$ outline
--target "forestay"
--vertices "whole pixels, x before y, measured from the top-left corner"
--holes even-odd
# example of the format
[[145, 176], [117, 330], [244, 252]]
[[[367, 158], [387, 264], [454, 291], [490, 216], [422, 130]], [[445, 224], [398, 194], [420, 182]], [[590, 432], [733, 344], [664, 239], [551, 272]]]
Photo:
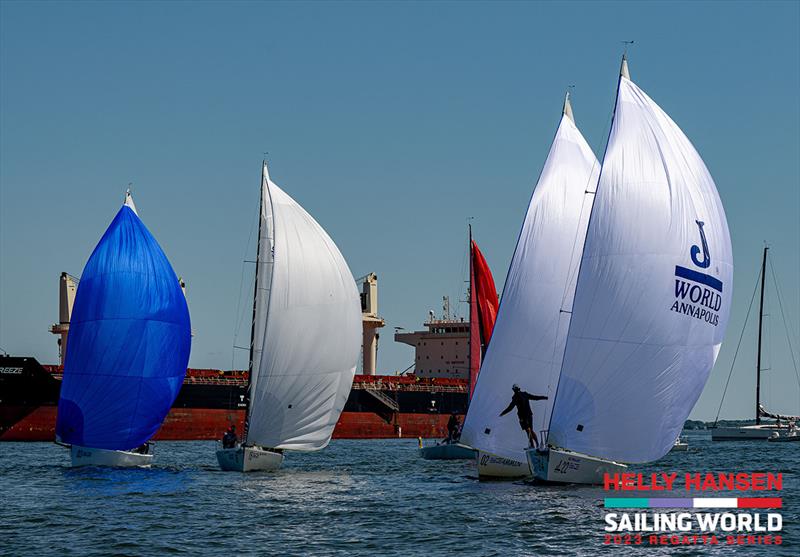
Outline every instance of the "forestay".
[[653, 461], [668, 453], [700, 394], [719, 351], [728, 320], [732, 287], [732, 256], [728, 225], [714, 182], [696, 150], [675, 123], [635, 84], [623, 75], [620, 79], [616, 109], [581, 262], [566, 351], [548, 439], [552, 445], [624, 463]]
[[177, 277], [161, 248], [136, 214], [130, 196], [117, 214], [88, 260], [81, 276], [71, 317], [63, 380], [61, 387], [56, 429], [57, 437], [63, 442], [87, 447], [114, 450], [127, 450], [141, 445], [156, 433], [174, 401], [183, 382], [190, 352], [191, 336], [188, 308]]
[[477, 386], [466, 417], [462, 441], [475, 448], [524, 462], [528, 440], [513, 415], [498, 416], [510, 401], [514, 382], [529, 393], [549, 396], [550, 400], [533, 403], [535, 431], [545, 430], [560, 369], [569, 317], [562, 309], [571, 305], [577, 270], [593, 196], [598, 174], [600, 164], [571, 118], [565, 114], [561, 120], [548, 156], [532, 196], [507, 276], [493, 334], [478, 377]]
[[359, 297], [353, 277], [341, 253], [322, 227], [294, 200], [270, 180], [265, 168], [264, 173], [272, 222], [271, 228], [272, 266], [265, 312], [257, 311], [257, 318], [264, 320], [264, 338], [260, 361], [251, 380], [248, 443], [273, 448], [300, 450], [316, 450], [326, 447], [349, 394], [361, 345], [361, 314]]
[[264, 162], [262, 166], [261, 189], [259, 207], [259, 218], [255, 281], [253, 319], [251, 335], [251, 342], [250, 381], [249, 387], [252, 393], [258, 380], [258, 369], [260, 365], [266, 322], [267, 311], [272, 278], [273, 254], [273, 218], [269, 190], [269, 176], [267, 166]]

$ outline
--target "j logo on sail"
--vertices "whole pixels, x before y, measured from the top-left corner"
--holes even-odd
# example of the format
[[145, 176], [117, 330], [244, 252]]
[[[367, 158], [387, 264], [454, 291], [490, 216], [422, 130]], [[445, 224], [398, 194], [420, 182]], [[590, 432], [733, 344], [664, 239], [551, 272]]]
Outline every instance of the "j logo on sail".
[[[716, 277], [680, 266], [675, 266], [675, 300], [670, 310], [694, 317], [716, 326], [719, 321], [719, 312], [722, 302], [723, 283]], [[697, 245], [693, 245], [690, 251], [692, 262], [697, 266], [703, 269], [710, 267], [711, 260], [707, 242], [703, 228], [704, 222], [696, 220], [700, 233], [702, 248], [702, 261], [700, 257], [700, 249]]]
[[698, 225], [701, 238], [703, 257], [702, 261], [697, 258], [700, 252], [700, 248], [694, 244], [691, 248], [691, 257], [694, 264], [701, 268], [709, 268], [711, 261], [705, 234], [703, 228], [704, 222], [696, 220], [697, 225]]

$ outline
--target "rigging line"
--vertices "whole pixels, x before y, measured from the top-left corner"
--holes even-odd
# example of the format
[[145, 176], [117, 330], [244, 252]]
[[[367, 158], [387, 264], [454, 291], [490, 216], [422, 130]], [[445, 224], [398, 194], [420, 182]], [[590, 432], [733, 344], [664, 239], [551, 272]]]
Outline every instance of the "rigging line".
[[783, 308], [782, 299], [776, 273], [772, 264], [771, 258], [769, 261], [778, 300], [781, 314], [787, 338], [787, 344], [789, 345], [789, 349], [795, 373], [798, 380], [798, 384], [800, 387], [800, 373], [798, 373], [798, 369], [796, 361], [789, 331], [789, 327], [785, 317], [785, 314]]
[[[577, 296], [580, 274], [589, 234], [596, 200], [596, 194], [599, 190], [599, 183], [602, 176], [607, 152], [618, 106], [622, 75], [617, 78], [613, 96], [613, 107], [607, 123], [608, 131], [602, 157], [601, 159], [595, 156], [596, 162], [599, 166], [597, 178], [594, 191], [595, 196], [592, 200], [592, 204], [587, 218], [586, 229], [583, 236], [583, 246], [576, 266], [575, 275], [575, 288], [573, 293], [572, 304], [570, 311], [574, 311], [575, 297]], [[573, 324], [572, 319], [572, 315], [570, 313], [570, 319], [566, 334], [555, 390], [552, 402], [550, 405], [550, 418], [548, 422], [547, 430], [551, 429], [553, 416], [555, 412], [555, 404], [557, 397], [562, 376], [569, 343], [569, 334]], [[577, 230], [573, 242], [573, 253], [571, 254], [570, 265], [572, 265], [572, 261], [575, 254], [575, 247], [579, 233]], [[592, 295], [588, 308], [594, 307], [596, 290]], [[570, 283], [569, 281], [564, 289], [564, 293], [562, 297], [562, 307], [566, 296], [567, 289]], [[581, 209], [581, 217], [586, 199], [586, 193], [585, 192]], [[587, 187], [591, 180], [591, 173], [587, 183]], [[553, 351], [555, 354], [556, 348], [555, 343]], [[612, 355], [609, 353], [606, 360]], [[594, 162], [591, 170], [594, 170]], [[586, 187], [583, 191], [588, 192]], [[608, 322], [609, 316], [605, 321]], [[560, 319], [561, 313], [558, 314]]]
[[752, 308], [756, 293], [758, 289], [759, 282], [761, 275], [761, 270], [759, 266], [759, 271], [756, 279], [756, 283], [744, 322], [738, 343], [735, 352], [727, 380], [714, 422], [715, 427], [718, 421], [720, 413], [729, 384], [735, 364], [736, 359], [740, 348]]
[[[600, 174], [602, 169], [602, 161], [597, 158], [594, 150], [590, 144], [590, 149], [595, 158], [589, 173], [584, 190], [584, 194], [578, 219], [578, 226], [583, 220], [584, 210], [588, 195], [596, 195], [599, 183]], [[568, 279], [563, 292], [561, 302], [562, 310], [568, 294], [568, 291], [574, 275], [575, 281], [575, 286], [577, 286], [577, 276], [583, 254], [583, 250], [580, 252], [577, 264], [573, 267], [575, 260], [575, 250], [580, 234], [580, 230], [576, 229], [573, 239], [573, 243], [568, 270]], [[616, 106], [616, 98], [618, 94], [617, 88], [615, 88], [610, 104], [614, 107], [609, 113], [603, 129], [606, 140], [606, 148], [609, 139]], [[594, 184], [594, 191], [589, 191], [596, 166], [598, 171]], [[590, 216], [593, 209], [593, 205], [596, 198], [590, 198], [591, 202], [588, 209]], [[587, 228], [583, 235], [584, 245], [588, 234], [588, 215], [587, 217]]]
[[[244, 282], [244, 277], [246, 266], [246, 258], [249, 251], [255, 225], [255, 222], [259, 219], [251, 220], [251, 225], [243, 259], [240, 276], [240, 281], [239, 292], [237, 296], [237, 307], [235, 315], [233, 346], [232, 350], [231, 369], [234, 369], [235, 365], [235, 353], [236, 343], [241, 327], [241, 314], [242, 294]], [[259, 203], [256, 213], [259, 214], [261, 208]]]
[[[567, 278], [562, 293], [557, 324], [559, 331], [562, 314], [567, 314], [571, 317], [577, 286], [577, 278], [583, 254], [583, 248], [578, 254], [576, 249], [578, 240], [582, 237], [584, 241], [584, 247], [588, 233], [588, 222], [592, 211], [595, 198], [587, 197], [596, 194], [602, 165], [601, 161], [597, 158], [594, 150], [584, 138], [594, 158], [586, 183], [577, 222], [577, 227], [573, 236], [573, 241], [570, 253], [570, 259], [567, 269]], [[608, 130], [605, 136], [608, 140], [614, 116], [614, 108], [609, 113], [603, 131]], [[557, 332], [554, 338], [551, 360], [555, 360], [558, 346], [559, 335]], [[565, 310], [564, 305], [571, 291], [572, 295], [572, 306], [569, 310]], [[581, 225], [584, 221], [584, 216], [587, 209], [587, 198], [590, 202], [585, 220], [587, 227], [581, 235]], [[550, 405], [543, 416], [547, 423], [548, 417], [555, 405]], [[561, 369], [565, 353], [563, 351], [560, 365], [556, 377], [560, 376]], [[612, 99], [614, 106], [618, 92], [615, 88]], [[552, 372], [548, 382], [548, 391], [550, 393]], [[570, 92], [574, 91], [575, 85], [569, 86]], [[594, 180], [594, 191], [590, 191], [590, 187]], [[595, 177], [595, 169], [597, 169], [597, 174]], [[569, 326], [565, 334], [568, 334]]]

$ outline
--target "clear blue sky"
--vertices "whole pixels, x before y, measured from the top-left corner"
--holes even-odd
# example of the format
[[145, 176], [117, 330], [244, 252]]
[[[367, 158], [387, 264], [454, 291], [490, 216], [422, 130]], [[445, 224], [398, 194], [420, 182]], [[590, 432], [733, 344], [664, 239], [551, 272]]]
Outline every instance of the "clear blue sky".
[[[692, 417], [714, 417], [754, 284], [763, 240], [771, 243], [795, 342], [800, 328], [800, 13], [797, 2], [483, 3], [33, 2], [0, 2], [0, 305], [0, 348], [54, 363], [58, 351], [47, 327], [58, 319], [57, 277], [62, 270], [77, 275], [120, 204], [129, 181], [141, 216], [187, 283], [194, 335], [191, 366], [230, 368], [234, 332], [248, 310], [238, 309], [244, 257], [252, 259], [254, 246], [247, 242], [255, 221], [261, 153], [268, 150], [273, 178], [329, 230], [357, 277], [373, 270], [380, 276], [380, 309], [387, 322], [379, 345], [380, 370], [402, 370], [413, 361], [412, 348], [392, 342], [393, 327], [417, 328], [446, 293], [462, 316], [466, 257], [466, 217], [474, 216], [475, 235], [501, 286], [529, 197], [558, 121], [564, 89], [573, 83], [575, 119], [599, 157], [607, 136], [623, 40], [636, 40], [629, 53], [632, 76], [680, 125], [699, 150], [716, 181], [728, 215], [735, 255], [734, 312], [718, 364]], [[800, 413], [800, 395], [776, 306], [772, 308], [772, 370], [765, 382], [765, 400], [776, 410]], [[746, 335], [722, 416], [752, 416], [755, 337]], [[250, 288], [245, 274], [242, 304], [247, 305]], [[247, 344], [246, 325], [237, 342]]]

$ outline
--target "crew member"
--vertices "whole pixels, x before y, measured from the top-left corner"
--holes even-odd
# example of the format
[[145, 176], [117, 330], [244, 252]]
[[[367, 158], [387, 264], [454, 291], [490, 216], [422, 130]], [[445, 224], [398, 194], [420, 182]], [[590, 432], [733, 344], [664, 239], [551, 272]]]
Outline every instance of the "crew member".
[[512, 399], [509, 405], [500, 415], [501, 417], [508, 413], [516, 406], [520, 427], [527, 433], [530, 447], [538, 447], [538, 439], [533, 429], [533, 415], [529, 401], [534, 400], [547, 400], [548, 396], [535, 395], [522, 391], [518, 385], [514, 384], [512, 387], [513, 394]]
[[459, 440], [460, 436], [460, 429], [461, 425], [458, 418], [456, 413], [454, 411], [451, 415], [447, 424], [448, 435], [447, 442], [455, 442]]
[[223, 449], [233, 448], [237, 446], [238, 441], [238, 437], [236, 433], [236, 425], [231, 425], [229, 429], [225, 433], [222, 438]]

